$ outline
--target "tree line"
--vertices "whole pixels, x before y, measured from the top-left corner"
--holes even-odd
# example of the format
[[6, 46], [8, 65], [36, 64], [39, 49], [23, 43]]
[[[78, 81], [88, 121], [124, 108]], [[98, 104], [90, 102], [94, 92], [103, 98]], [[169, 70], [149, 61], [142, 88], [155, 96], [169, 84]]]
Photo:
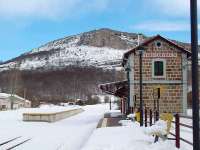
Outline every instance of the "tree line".
[[98, 89], [98, 84], [120, 80], [123, 80], [123, 73], [115, 70], [105, 70], [101, 68], [91, 67], [86, 67], [68, 66], [68, 67], [56, 70], [46, 70], [42, 69], [38, 70], [21, 70], [13, 69], [9, 71], [5, 71], [0, 73], [0, 87], [2, 92], [11, 93], [15, 93], [32, 101], [33, 104], [37, 104], [42, 101], [54, 103], [63, 102], [67, 100], [72, 100], [79, 99], [86, 100], [91, 99], [91, 95], [101, 94], [99, 87]]

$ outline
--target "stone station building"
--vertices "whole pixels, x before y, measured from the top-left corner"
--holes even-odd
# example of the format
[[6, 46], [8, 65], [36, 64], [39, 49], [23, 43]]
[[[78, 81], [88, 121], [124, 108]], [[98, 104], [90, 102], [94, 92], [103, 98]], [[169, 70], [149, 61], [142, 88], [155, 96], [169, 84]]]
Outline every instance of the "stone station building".
[[129, 51], [124, 54], [122, 66], [127, 70], [127, 78], [129, 78], [129, 82], [125, 81], [113, 83], [109, 83], [100, 85], [101, 91], [108, 93], [121, 97], [122, 111], [126, 111], [124, 110], [127, 109], [127, 97], [130, 97], [130, 107], [139, 107], [139, 93], [140, 89], [139, 85], [140, 77], [139, 51], [143, 48], [142, 61], [142, 77], [143, 82], [142, 87], [143, 87], [142, 98], [144, 103], [144, 107], [151, 109], [155, 109], [155, 102], [158, 96], [158, 90], [160, 94], [159, 103], [160, 112], [175, 112], [186, 113], [187, 106], [188, 76], [188, 59], [191, 55], [191, 52], [178, 44], [159, 35], [157, 35], [143, 42], [136, 47]]

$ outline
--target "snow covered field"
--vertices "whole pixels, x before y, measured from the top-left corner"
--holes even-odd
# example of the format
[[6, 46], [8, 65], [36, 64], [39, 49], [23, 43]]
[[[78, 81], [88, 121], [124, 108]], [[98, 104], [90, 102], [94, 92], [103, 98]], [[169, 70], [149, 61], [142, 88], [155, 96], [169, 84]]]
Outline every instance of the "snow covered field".
[[[12, 142], [6, 146], [0, 147], [3, 150], [4, 150], [10, 146], [25, 139], [31, 138], [31, 140], [15, 149], [20, 150], [78, 150], [82, 147], [98, 124], [99, 119], [103, 117], [104, 112], [105, 112], [110, 108], [106, 105], [96, 105], [94, 106], [84, 106], [83, 109], [86, 110], [82, 113], [74, 116], [54, 123], [36, 122], [22, 122], [22, 113], [29, 111], [31, 111], [27, 109], [23, 109], [11, 111], [0, 112], [0, 142], [2, 142], [19, 136], [23, 136], [16, 141]], [[46, 108], [42, 108], [43, 110]]]
[[[39, 109], [21, 109], [12, 111], [8, 111], [0, 112], [0, 143], [5, 141], [16, 137], [21, 136], [22, 137], [4, 146], [0, 147], [1, 150], [5, 150], [9, 147], [27, 139], [32, 139], [21, 146], [15, 148], [15, 150], [177, 150], [175, 147], [175, 141], [161, 141], [154, 143], [154, 139], [151, 135], [145, 134], [145, 127], [140, 128], [138, 123], [135, 123], [128, 120], [122, 121], [123, 127], [112, 127], [100, 128], [96, 129], [98, 122], [103, 116], [104, 113], [109, 111], [109, 105], [100, 104], [98, 105], [84, 106], [82, 107], [85, 111], [79, 114], [63, 120], [54, 123], [36, 122], [22, 122], [22, 113], [35, 111], [36, 112], [56, 111], [65, 109], [70, 110], [68, 109], [79, 108], [76, 106], [67, 106], [63, 107], [57, 106], [44, 106]], [[192, 132], [182, 128], [181, 131], [181, 135], [191, 140]], [[193, 148], [185, 143], [181, 143], [181, 150], [190, 150]], [[181, 120], [186, 123], [189, 120]], [[115, 109], [113, 112], [118, 113]], [[173, 126], [171, 130], [174, 130]]]

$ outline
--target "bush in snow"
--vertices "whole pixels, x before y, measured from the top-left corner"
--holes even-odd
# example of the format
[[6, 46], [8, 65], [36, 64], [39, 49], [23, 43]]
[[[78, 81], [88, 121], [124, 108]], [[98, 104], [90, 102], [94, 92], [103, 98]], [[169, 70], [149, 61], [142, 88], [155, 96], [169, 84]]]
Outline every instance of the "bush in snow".
[[86, 102], [86, 105], [93, 105], [101, 103], [100, 102], [100, 98], [98, 96], [89, 94]]
[[149, 135], [166, 135], [167, 133], [167, 122], [162, 120], [157, 121], [154, 125], [153, 125], [150, 127], [145, 128], [145, 133]]
[[134, 113], [135, 114], [131, 114], [127, 115], [127, 118], [132, 119], [130, 120], [135, 121], [136, 114]]
[[109, 96], [105, 96], [104, 98], [104, 102], [107, 103], [109, 103], [110, 99], [110, 97]]

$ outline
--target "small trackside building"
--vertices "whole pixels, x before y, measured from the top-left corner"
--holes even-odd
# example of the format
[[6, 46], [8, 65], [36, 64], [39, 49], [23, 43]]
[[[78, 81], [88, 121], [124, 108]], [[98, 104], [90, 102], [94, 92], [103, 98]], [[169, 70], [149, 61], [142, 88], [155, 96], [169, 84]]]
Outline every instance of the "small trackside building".
[[140, 89], [139, 84], [140, 77], [139, 51], [141, 47], [144, 48], [142, 56], [142, 74], [143, 82], [142, 86], [143, 88], [142, 97], [145, 107], [150, 109], [154, 109], [155, 99], [155, 91], [159, 89], [160, 93], [159, 106], [161, 112], [173, 112], [186, 113], [187, 106], [188, 76], [187, 78], [188, 68], [188, 59], [191, 55], [191, 52], [178, 44], [159, 35], [157, 35], [143, 42], [133, 49], [125, 53], [123, 59], [123, 64], [122, 62], [124, 68], [129, 68], [129, 80], [130, 82], [129, 87], [130, 105], [131, 107], [135, 106], [139, 106], [139, 98], [140, 100], [139, 93]]

